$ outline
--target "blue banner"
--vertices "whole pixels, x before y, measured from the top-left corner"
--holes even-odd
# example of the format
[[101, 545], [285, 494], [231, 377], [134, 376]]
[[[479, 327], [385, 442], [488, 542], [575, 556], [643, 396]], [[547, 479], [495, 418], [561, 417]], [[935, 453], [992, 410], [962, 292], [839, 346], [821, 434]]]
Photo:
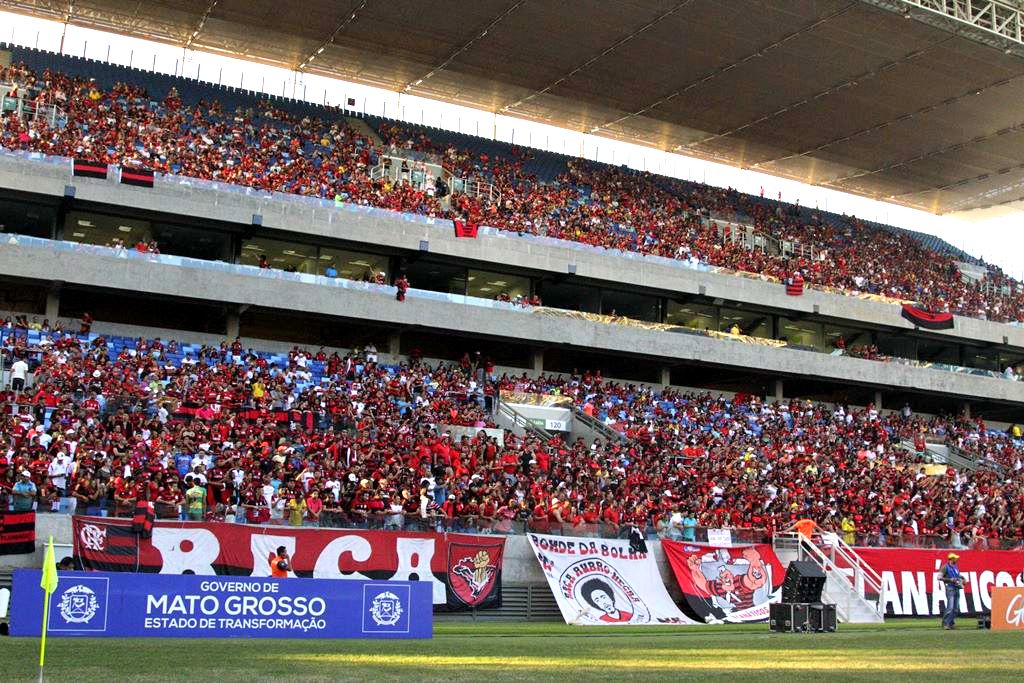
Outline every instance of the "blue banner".
[[[172, 575], [113, 572], [60, 572], [58, 585], [50, 600], [48, 632], [51, 636], [177, 637], [368, 638], [430, 638], [432, 634], [432, 597], [430, 585], [424, 582], [354, 581], [297, 578], [281, 579], [222, 576]], [[16, 570], [13, 577], [10, 630], [12, 636], [37, 636], [41, 633], [43, 592], [40, 586], [40, 570]]]

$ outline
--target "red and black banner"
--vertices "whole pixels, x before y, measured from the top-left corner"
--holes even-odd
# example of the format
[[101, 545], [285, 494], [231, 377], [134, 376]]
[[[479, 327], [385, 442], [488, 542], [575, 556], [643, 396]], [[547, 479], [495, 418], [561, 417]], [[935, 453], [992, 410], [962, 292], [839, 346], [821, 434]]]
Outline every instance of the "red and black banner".
[[[885, 594], [884, 599], [887, 616], [940, 616], [945, 603], [945, 588], [939, 579], [940, 568], [947, 559], [950, 550], [855, 548], [856, 553], [880, 575]], [[993, 586], [1011, 586], [1024, 587], [1024, 551], [957, 550], [960, 575], [965, 579], [964, 590], [959, 593], [958, 614], [972, 616], [991, 611], [991, 593]], [[868, 594], [869, 599], [877, 599], [878, 595]]]
[[802, 276], [797, 275], [795, 277], [786, 279], [785, 286], [786, 294], [792, 296], [802, 296], [804, 292], [805, 281]]
[[455, 236], [461, 238], [477, 238], [479, 225], [460, 220], [454, 220]]
[[137, 534], [142, 538], [151, 538], [156, 517], [154, 504], [149, 501], [141, 500], [136, 502], [132, 527], [132, 531]]
[[140, 535], [134, 529], [134, 521], [129, 519], [108, 520], [104, 518], [87, 518], [73, 517], [73, 553], [83, 568], [96, 571], [144, 571], [140, 566]]
[[907, 320], [918, 327], [933, 330], [953, 329], [954, 325], [954, 318], [953, 314], [946, 312], [933, 313], [917, 307], [911, 304], [903, 304], [901, 315]]
[[10, 512], [2, 511], [0, 515], [0, 555], [21, 554], [33, 553], [35, 549], [35, 519], [36, 513], [32, 511], [24, 512]]
[[152, 169], [132, 168], [121, 166], [121, 183], [136, 186], [152, 188], [154, 183], [154, 172]]
[[92, 161], [76, 158], [73, 162], [73, 176], [101, 179], [107, 179], [108, 168], [106, 163]]
[[505, 541], [503, 537], [456, 534], [302, 528], [215, 523], [156, 521], [150, 539], [133, 532], [133, 520], [74, 516], [74, 556], [85, 570], [207, 575], [270, 576], [269, 559], [280, 545], [287, 547], [291, 560], [291, 574], [300, 577], [377, 580], [414, 580], [432, 583], [435, 610], [454, 611], [501, 606], [501, 575]]
[[785, 571], [770, 546], [766, 544], [743, 546], [721, 547], [664, 540], [662, 546], [684, 598], [681, 608], [686, 615], [698, 621], [712, 623], [724, 622], [735, 623], [763, 622], [768, 620], [770, 603], [779, 601]]

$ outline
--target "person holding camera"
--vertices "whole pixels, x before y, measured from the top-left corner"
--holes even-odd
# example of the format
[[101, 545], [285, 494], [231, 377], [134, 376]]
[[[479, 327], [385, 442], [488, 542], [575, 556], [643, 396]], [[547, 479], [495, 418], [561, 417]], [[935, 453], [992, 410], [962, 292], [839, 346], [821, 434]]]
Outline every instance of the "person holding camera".
[[277, 578], [288, 578], [291, 569], [290, 562], [287, 550], [284, 546], [280, 546], [276, 549], [276, 553], [271, 554], [269, 560], [269, 565], [272, 577]]

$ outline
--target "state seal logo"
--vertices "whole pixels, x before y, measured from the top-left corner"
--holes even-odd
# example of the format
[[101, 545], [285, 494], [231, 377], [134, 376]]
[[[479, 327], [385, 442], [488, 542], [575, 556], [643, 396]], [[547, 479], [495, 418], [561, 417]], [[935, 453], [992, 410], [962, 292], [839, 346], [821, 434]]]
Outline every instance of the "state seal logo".
[[67, 589], [62, 596], [58, 608], [62, 619], [67, 623], [82, 624], [88, 624], [95, 616], [99, 609], [99, 603], [93, 590], [82, 584], [77, 584]]
[[385, 591], [378, 594], [373, 600], [369, 612], [375, 623], [379, 626], [393, 626], [398, 623], [404, 611], [399, 597], [390, 591]]

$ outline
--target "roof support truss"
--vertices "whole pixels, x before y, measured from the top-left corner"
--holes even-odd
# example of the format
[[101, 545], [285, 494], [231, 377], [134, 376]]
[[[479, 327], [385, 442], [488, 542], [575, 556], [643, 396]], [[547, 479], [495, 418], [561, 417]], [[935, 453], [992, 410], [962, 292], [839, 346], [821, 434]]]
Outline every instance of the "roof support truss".
[[904, 15], [969, 37], [977, 41], [1010, 52], [1024, 53], [1024, 7], [1014, 0], [862, 0], [869, 3]]
[[206, 22], [218, 4], [219, 0], [209, 0], [207, 7], [200, 19], [197, 23], [196, 27], [184, 44], [185, 50], [190, 49], [200, 34]]
[[335, 28], [328, 38], [304, 59], [294, 70], [303, 70], [322, 53], [330, 45], [334, 43], [340, 33], [350, 24], [356, 20], [358, 13], [367, 5], [367, 0], [362, 0], [358, 6]]

